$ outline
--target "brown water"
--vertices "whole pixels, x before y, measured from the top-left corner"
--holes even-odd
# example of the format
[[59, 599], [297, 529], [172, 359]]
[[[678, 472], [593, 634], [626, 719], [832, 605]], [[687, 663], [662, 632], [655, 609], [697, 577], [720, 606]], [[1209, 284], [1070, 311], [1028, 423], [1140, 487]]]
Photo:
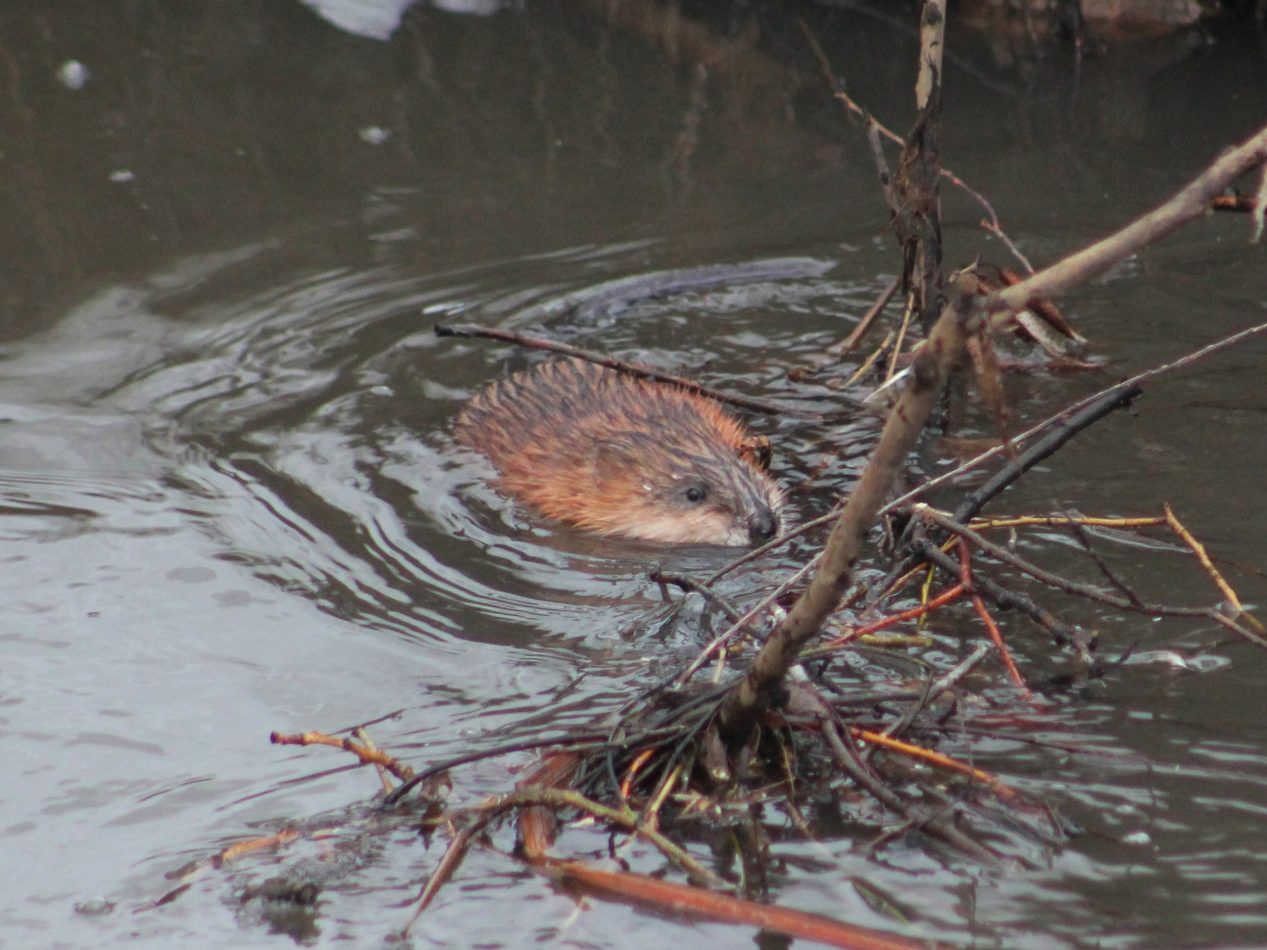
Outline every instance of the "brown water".
[[[376, 38], [335, 27], [375, 4], [330, 3], [327, 16], [281, 0], [268, 4], [5, 5], [1, 12], [0, 433], [2, 741], [3, 946], [380, 944], [407, 919], [407, 902], [436, 860], [410, 828], [375, 825], [372, 778], [331, 751], [271, 748], [269, 730], [336, 729], [400, 711], [371, 734], [416, 764], [584, 723], [698, 645], [689, 624], [657, 633], [641, 622], [659, 598], [649, 568], [701, 573], [725, 562], [725, 551], [630, 548], [580, 539], [508, 508], [449, 440], [447, 423], [470, 392], [525, 357], [502, 345], [435, 339], [432, 325], [459, 320], [540, 330], [766, 396], [821, 401], [783, 376], [848, 329], [898, 267], [866, 146], [829, 99], [790, 11], [726, 4], [669, 32], [628, 5], [531, 3], [482, 17], [415, 8], [397, 25], [387, 2]], [[774, 832], [771, 899], [871, 926], [979, 946], [1267, 945], [1266, 655], [1203, 625], [1104, 615], [1053, 597], [1067, 619], [1099, 628], [1106, 656], [1137, 652], [1088, 691], [1049, 687], [1029, 734], [1086, 748], [1078, 755], [998, 740], [976, 757], [1086, 831], [1003, 873], [905, 841], [865, 856], [874, 827], [841, 821], [814, 846]], [[1062, 52], [1014, 67], [950, 24], [944, 161], [991, 197], [1012, 237], [1039, 263], [1101, 235], [1158, 199], [1267, 117], [1267, 61], [1261, 44], [1187, 36], [1141, 43], [1075, 62]], [[1258, 569], [1231, 575], [1246, 602], [1264, 603], [1265, 343], [1255, 342], [1151, 387], [1133, 412], [1101, 422], [997, 507], [1152, 513], [1165, 498], [1220, 557]], [[1267, 268], [1242, 219], [1221, 215], [1199, 223], [1072, 297], [1068, 310], [1109, 368], [1099, 376], [1017, 377], [1008, 386], [1018, 415], [1033, 420], [1125, 373], [1165, 360], [1267, 316]], [[572, 900], [496, 853], [475, 851], [414, 932], [417, 946], [650, 945], [653, 941], [746, 945], [750, 933]], [[911, 118], [912, 14], [801, 7], [851, 93], [900, 130]], [[296, 821], [333, 826], [328, 836], [198, 875], [176, 901], [150, 909], [185, 863]], [[1143, 591], [1187, 603], [1213, 602], [1207, 582], [1182, 558], [1152, 549], [1105, 548]], [[792, 485], [822, 458], [824, 431], [803, 421], [757, 422], [777, 443], [776, 474]], [[976, 208], [948, 193], [946, 235], [951, 260], [1003, 253], [976, 229]], [[1022, 666], [1037, 683], [1067, 667], [1067, 658], [1018, 620], [1007, 629]], [[322, 885], [316, 911], [283, 912], [246, 891], [277, 874]], [[523, 756], [456, 772], [460, 801], [506, 789]], [[858, 446], [794, 502], [802, 516], [822, 510], [859, 463]], [[613, 280], [674, 270], [690, 289], [650, 299], [610, 291]], [[952, 663], [974, 646], [977, 629], [938, 630], [931, 662]], [[574, 829], [559, 852], [603, 854], [607, 839]], [[736, 596], [761, 583], [755, 570], [730, 582]], [[634, 866], [656, 871], [660, 859], [634, 849]], [[906, 911], [904, 930], [877, 897]], [[712, 265], [742, 265], [718, 282]], [[990, 432], [984, 413], [966, 431]]]

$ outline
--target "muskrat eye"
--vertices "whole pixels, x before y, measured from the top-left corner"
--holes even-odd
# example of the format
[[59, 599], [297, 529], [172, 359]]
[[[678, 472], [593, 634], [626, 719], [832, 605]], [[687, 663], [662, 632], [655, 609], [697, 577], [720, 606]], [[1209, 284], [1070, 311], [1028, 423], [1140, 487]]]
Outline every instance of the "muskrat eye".
[[705, 500], [707, 496], [707, 491], [704, 486], [696, 484], [688, 487], [685, 492], [685, 497], [689, 503], [697, 504]]

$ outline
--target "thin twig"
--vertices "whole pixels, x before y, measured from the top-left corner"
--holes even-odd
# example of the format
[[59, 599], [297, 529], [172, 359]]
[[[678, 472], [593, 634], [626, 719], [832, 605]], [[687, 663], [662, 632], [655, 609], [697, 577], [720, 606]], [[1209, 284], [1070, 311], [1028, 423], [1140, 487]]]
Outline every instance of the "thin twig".
[[1112, 586], [1118, 590], [1134, 604], [1137, 609], [1143, 609], [1143, 603], [1141, 599], [1108, 565], [1094, 548], [1088, 533], [1076, 520], [1070, 519], [1068, 526], [1069, 531], [1079, 543], [1085, 554], [1092, 559], [1101, 573]]
[[940, 815], [921, 816], [900, 796], [873, 776], [850, 749], [841, 734], [846, 728], [839, 724], [834, 713], [828, 712], [819, 717], [820, 729], [827, 739], [834, 758], [850, 777], [887, 808], [955, 848], [988, 866], [997, 866], [998, 858], [992, 851], [970, 838]]
[[1202, 617], [1214, 620], [1261, 646], [1267, 647], [1267, 641], [1248, 631], [1220, 613], [1216, 608], [1171, 606], [1158, 604], [1134, 603], [1129, 598], [1105, 592], [1093, 586], [1079, 583], [1042, 569], [983, 537], [979, 533], [922, 503], [914, 506], [914, 515], [968, 540], [979, 549], [1032, 577], [1039, 582], [1060, 590], [1121, 609], [1135, 611], [1154, 616], [1175, 616]]
[[978, 592], [973, 587], [974, 576], [971, 565], [971, 552], [967, 542], [960, 537], [958, 545], [960, 561], [960, 583], [971, 590], [971, 601], [978, 616], [986, 627], [987, 633], [994, 645], [1006, 670], [1013, 682], [1021, 691], [1027, 700], [1032, 698], [1032, 693], [1015, 663], [998, 628]]
[[753, 397], [727, 392], [704, 386], [692, 380], [607, 355], [543, 337], [498, 328], [486, 327], [470, 324], [437, 325], [433, 328], [437, 337], [485, 338], [500, 340], [521, 346], [548, 351], [598, 364], [622, 372], [678, 387], [716, 401], [771, 415], [789, 416], [819, 421], [829, 419], [826, 415]]
[[845, 356], [855, 349], [876, 319], [888, 305], [899, 285], [899, 280], [895, 277], [885, 287], [879, 296], [846, 338], [828, 348], [828, 352], [834, 356]]
[[692, 878], [715, 888], [727, 888], [726, 882], [661, 833], [649, 827], [644, 827], [637, 812], [627, 807], [613, 808], [601, 804], [574, 790], [536, 787], [524, 787], [486, 807], [499, 813], [510, 808], [534, 805], [541, 805], [557, 808], [571, 808], [582, 811], [598, 819], [634, 832], [656, 847], [666, 858], [689, 874]]
[[1191, 550], [1216, 587], [1237, 612], [1238, 616], [1242, 617], [1261, 633], [1264, 631], [1263, 625], [1252, 615], [1247, 613], [1234, 591], [1214, 566], [1204, 547], [1186, 528], [1175, 515], [1168, 503], [1164, 507], [1166, 523]]
[[[394, 805], [417, 786], [432, 776], [466, 764], [516, 753], [556, 747], [582, 751], [596, 751], [611, 747], [624, 747], [626, 741], [613, 742], [608, 732], [600, 732], [561, 737], [556, 737], [510, 743], [490, 749], [463, 754], [433, 765], [418, 773], [385, 797], [383, 804], [387, 806]], [[664, 732], [673, 733], [675, 729], [663, 730], [653, 730], [627, 741], [633, 743], [647, 740]]]
[[400, 762], [395, 758], [374, 747], [372, 743], [333, 736], [323, 733], [312, 731], [291, 735], [283, 734], [274, 730], [270, 735], [270, 743], [277, 745], [323, 745], [341, 749], [355, 755], [364, 764], [373, 764], [390, 772], [404, 783], [415, 777], [412, 768]]
[[[904, 144], [903, 138], [886, 127], [840, 88], [825, 53], [805, 22], [801, 19], [800, 26], [817, 59], [834, 96], [851, 115], [867, 124], [873, 135], [881, 135], [899, 146]], [[961, 190], [979, 204], [987, 216], [987, 221], [982, 223], [985, 229], [999, 238], [1028, 272], [1034, 271], [1029, 261], [1019, 251], [1003, 230], [996, 211], [983, 194], [971, 187], [950, 169], [942, 166], [938, 173], [953, 186]]]
[[[1121, 382], [1097, 392], [1061, 410], [1012, 439], [1013, 446], [1019, 447], [1038, 435], [1055, 426], [1064, 424], [1070, 416], [1103, 399], [1112, 398], [1112, 394], [1125, 392], [1161, 375], [1183, 369], [1204, 358], [1229, 348], [1267, 330], [1267, 321], [1232, 334], [1172, 361], [1141, 372]], [[881, 514], [901, 509], [917, 499], [998, 457], [1006, 451], [1002, 445], [997, 445], [949, 471], [927, 481], [886, 504]], [[816, 523], [806, 523], [801, 529], [817, 526]]]
[[[974, 588], [990, 597], [1000, 609], [1017, 609], [1051, 634], [1056, 645], [1063, 646], [1077, 643], [1079, 639], [1079, 629], [1061, 621], [1050, 612], [1027, 596], [1010, 590], [984, 575], [978, 575], [973, 578]], [[925, 538], [917, 544], [920, 555], [953, 578], [959, 577], [959, 566], [933, 542]]]
[[946, 674], [927, 683], [917, 698], [901, 715], [882, 730], [884, 735], [895, 737], [902, 735], [915, 723], [919, 716], [947, 691], [954, 687], [964, 676], [979, 663], [989, 651], [989, 645], [982, 644], [977, 646], [967, 658]]
[[769, 594], [742, 616], [732, 622], [730, 627], [711, 641], [684, 670], [679, 673], [675, 679], [675, 685], [683, 685], [699, 670], [718, 649], [729, 645], [731, 641], [759, 616], [768, 610], [791, 588], [802, 581], [811, 568], [812, 562], [803, 566], [782, 582]]

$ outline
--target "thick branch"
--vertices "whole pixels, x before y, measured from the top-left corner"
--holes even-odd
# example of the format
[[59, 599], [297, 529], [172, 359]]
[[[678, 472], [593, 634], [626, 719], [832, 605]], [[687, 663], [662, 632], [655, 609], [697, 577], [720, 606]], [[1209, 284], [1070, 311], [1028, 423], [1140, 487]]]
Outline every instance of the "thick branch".
[[921, 18], [920, 68], [916, 86], [918, 117], [902, 151], [891, 192], [894, 203], [894, 229], [904, 253], [903, 287], [924, 331], [928, 332], [946, 302], [942, 274], [942, 244], [939, 183], [940, 170], [941, 70], [945, 21], [945, 0], [925, 0]]
[[1267, 161], [1267, 126], [1244, 143], [1226, 152], [1197, 177], [1165, 203], [1111, 235], [1020, 282], [991, 294], [986, 305], [987, 312], [1016, 312], [1029, 306], [1031, 301], [1060, 294], [1087, 281], [1190, 221], [1209, 212], [1213, 199], [1238, 177]]
[[910, 383], [890, 413], [878, 443], [859, 482], [829, 536], [820, 564], [809, 586], [761, 650], [737, 689], [730, 691], [719, 712], [718, 724], [723, 736], [734, 745], [746, 740], [756, 715], [777, 696], [784, 676], [795, 662], [802, 646], [818, 631], [823, 620], [836, 607], [852, 579], [853, 566], [862, 552], [866, 537], [932, 411], [950, 371], [960, 359], [971, 327], [965, 326], [975, 314], [976, 278], [970, 274], [961, 275], [955, 300], [942, 314], [930, 337], [913, 362]]
[[917, 109], [923, 110], [927, 108], [938, 90], [942, 68], [945, 24], [945, 0], [926, 0], [921, 20], [921, 51], [916, 90]]

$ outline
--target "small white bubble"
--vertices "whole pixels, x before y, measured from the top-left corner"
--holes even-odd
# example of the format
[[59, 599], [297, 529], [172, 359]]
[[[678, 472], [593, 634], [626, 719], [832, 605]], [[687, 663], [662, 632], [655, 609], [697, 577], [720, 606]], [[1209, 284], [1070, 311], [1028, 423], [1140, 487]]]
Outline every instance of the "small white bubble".
[[1120, 839], [1123, 844], [1134, 846], [1145, 846], [1151, 844], [1151, 837], [1146, 831], [1136, 831], [1125, 835]]
[[377, 125], [365, 126], [359, 130], [359, 137], [368, 144], [376, 146], [384, 144], [390, 139], [392, 134], [390, 130]]
[[76, 913], [87, 916], [99, 916], [111, 913], [116, 905], [103, 897], [94, 897], [78, 902], [73, 906]]
[[61, 64], [55, 74], [56, 80], [68, 89], [76, 91], [83, 88], [90, 76], [89, 71], [85, 65], [75, 59], [69, 59]]
[[135, 173], [127, 169], [117, 169], [109, 173], [109, 180], [113, 183], [128, 183], [134, 181], [136, 177]]

